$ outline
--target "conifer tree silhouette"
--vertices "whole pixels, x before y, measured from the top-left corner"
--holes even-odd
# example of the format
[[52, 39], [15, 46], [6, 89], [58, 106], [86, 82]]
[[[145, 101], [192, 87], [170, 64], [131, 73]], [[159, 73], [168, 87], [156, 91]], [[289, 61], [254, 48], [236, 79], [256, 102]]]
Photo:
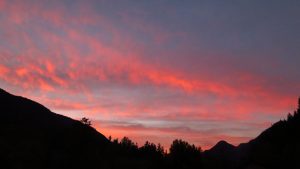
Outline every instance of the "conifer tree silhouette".
[[298, 113], [300, 110], [300, 96], [298, 99]]

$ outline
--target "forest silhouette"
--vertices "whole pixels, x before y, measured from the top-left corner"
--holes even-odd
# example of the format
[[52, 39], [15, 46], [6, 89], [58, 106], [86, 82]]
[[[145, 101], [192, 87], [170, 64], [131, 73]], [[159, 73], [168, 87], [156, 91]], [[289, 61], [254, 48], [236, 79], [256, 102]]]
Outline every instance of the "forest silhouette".
[[264, 131], [257, 137], [249, 142], [234, 146], [224, 141], [219, 142], [209, 150], [203, 151], [198, 147], [181, 139], [177, 139], [173, 141], [168, 151], [159, 144], [157, 145], [148, 141], [140, 147], [126, 136], [120, 140], [117, 139], [107, 138], [93, 128], [91, 121], [87, 118], [83, 118], [78, 121], [52, 112], [41, 104], [19, 96], [12, 95], [0, 88], [0, 110], [2, 119], [0, 125], [0, 160], [1, 168], [10, 169], [21, 169], [26, 168], [35, 169], [277, 169], [281, 168], [300, 169], [300, 97], [298, 101], [298, 108], [292, 114], [288, 114], [287, 119], [279, 121]]

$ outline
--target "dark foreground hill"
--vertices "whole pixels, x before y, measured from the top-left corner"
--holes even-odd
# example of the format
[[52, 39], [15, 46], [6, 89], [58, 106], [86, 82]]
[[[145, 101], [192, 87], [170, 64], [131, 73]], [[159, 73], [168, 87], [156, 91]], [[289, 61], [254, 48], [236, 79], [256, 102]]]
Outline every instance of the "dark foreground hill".
[[5, 168], [87, 168], [96, 164], [101, 165], [101, 159], [104, 159], [105, 155], [104, 153], [109, 142], [104, 136], [91, 127], [83, 124], [77, 121], [61, 115], [56, 114], [39, 104], [23, 97], [14, 96], [0, 89], [0, 114], [1, 118], [0, 127], [0, 157], [1, 165]]
[[9, 169], [101, 169], [192, 169], [277, 169], [281, 168], [296, 169], [300, 169], [300, 99], [299, 102], [299, 108], [285, 120], [277, 122], [273, 126], [266, 130], [256, 138], [247, 143], [243, 143], [236, 147], [222, 140], [211, 149], [202, 153], [200, 149], [182, 140], [174, 140], [167, 155], [163, 147], [147, 142], [142, 147], [138, 147], [136, 144], [126, 137], [121, 140], [112, 140], [105, 137], [90, 126], [81, 122], [52, 112], [43, 106], [35, 102], [25, 98], [12, 95], [0, 89], [0, 168]]

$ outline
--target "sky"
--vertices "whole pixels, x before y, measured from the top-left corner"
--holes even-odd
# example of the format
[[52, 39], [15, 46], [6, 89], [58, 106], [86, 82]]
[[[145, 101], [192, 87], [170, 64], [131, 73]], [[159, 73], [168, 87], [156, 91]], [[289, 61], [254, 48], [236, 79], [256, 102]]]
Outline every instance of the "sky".
[[77, 119], [84, 117], [91, 119], [93, 126], [107, 137], [120, 138], [127, 136], [141, 146], [147, 140], [168, 147], [174, 139], [181, 138], [204, 149], [208, 149], [220, 140], [225, 140], [235, 145], [246, 142], [255, 137], [262, 131], [277, 121], [285, 118], [287, 113], [295, 110], [300, 88], [300, 1], [296, 0], [243, 0], [201, 0], [197, 1], [165, 0], [106, 0], [0, 0], [0, 87], [14, 94], [27, 97], [40, 103], [57, 113]]

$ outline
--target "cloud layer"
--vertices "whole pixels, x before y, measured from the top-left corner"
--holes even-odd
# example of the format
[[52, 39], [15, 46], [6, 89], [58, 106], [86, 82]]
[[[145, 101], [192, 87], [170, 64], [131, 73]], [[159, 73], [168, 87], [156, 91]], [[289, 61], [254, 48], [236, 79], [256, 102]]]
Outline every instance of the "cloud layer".
[[235, 144], [247, 141], [274, 122], [284, 117], [287, 112], [293, 110], [300, 87], [299, 54], [300, 24], [298, 20], [300, 3], [295, 1], [288, 3], [273, 1], [271, 5], [266, 2], [259, 1], [227, 3], [220, 1], [183, 2], [179, 1], [149, 2], [120, 1], [118, 4], [107, 1], [10, 1], [0, 0], [0, 86], [11, 92], [37, 100], [56, 112], [76, 118], [85, 116], [91, 118], [96, 128], [107, 136], [120, 137], [128, 135], [142, 144], [147, 140], [161, 143], [167, 147], [174, 138], [184, 138], [207, 149], [219, 140], [224, 139]]

